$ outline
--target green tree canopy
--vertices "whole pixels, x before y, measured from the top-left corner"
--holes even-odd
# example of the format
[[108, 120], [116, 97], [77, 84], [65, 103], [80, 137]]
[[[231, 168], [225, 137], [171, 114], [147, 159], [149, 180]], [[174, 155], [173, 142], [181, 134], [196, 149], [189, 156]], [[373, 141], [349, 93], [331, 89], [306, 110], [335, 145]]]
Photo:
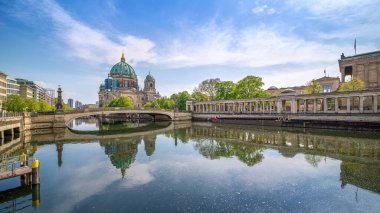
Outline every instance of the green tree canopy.
[[39, 111], [53, 111], [54, 109], [53, 107], [48, 104], [45, 100], [43, 100], [39, 102]]
[[208, 96], [205, 94], [198, 91], [193, 91], [193, 94], [192, 92], [191, 97], [195, 99], [197, 101], [207, 101], [209, 100], [209, 96]]
[[186, 110], [186, 101], [190, 99], [191, 97], [191, 95], [186, 91], [182, 91], [184, 92], [180, 92], [176, 94], [173, 94], [171, 97], [171, 99], [177, 102], [177, 106], [179, 110]]
[[144, 105], [144, 107], [149, 108], [167, 109], [174, 109], [174, 100], [173, 100], [170, 98], [164, 97], [160, 97], [162, 98], [155, 99], [150, 101]]
[[27, 98], [29, 99], [25, 99], [25, 101], [26, 111], [31, 112], [40, 111], [40, 104], [36, 99], [32, 98]]
[[133, 108], [133, 106], [134, 106], [132, 101], [131, 98], [125, 96], [121, 96], [123, 97], [116, 98], [110, 101], [107, 105], [107, 107], [122, 107]]
[[200, 92], [206, 95], [211, 99], [209, 100], [215, 100], [217, 88], [216, 90], [216, 84], [221, 81], [220, 80], [219, 78], [214, 78], [216, 79], [210, 79], [202, 81], [194, 90], [196, 92]]
[[312, 81], [308, 82], [306, 86], [305, 85], [304, 93], [307, 94], [316, 94], [321, 92], [321, 86], [314, 78]]
[[250, 75], [237, 82], [235, 93], [237, 94], [237, 98], [240, 99], [254, 98], [261, 97], [269, 97], [270, 93], [266, 91], [264, 91], [262, 87], [264, 84], [261, 77], [258, 77]]
[[225, 100], [236, 99], [236, 84], [231, 81], [221, 81], [223, 82], [218, 82], [216, 86], [217, 90], [216, 95], [216, 99], [219, 100]]
[[13, 94], [7, 96], [7, 100], [4, 102], [3, 107], [6, 111], [15, 112], [22, 112], [26, 111], [30, 112], [41, 111], [53, 111], [55, 108], [51, 106], [44, 100], [42, 100], [39, 102], [35, 99], [34, 98], [30, 98], [26, 99], [20, 96], [20, 95]]
[[6, 100], [3, 104], [3, 109], [7, 110], [5, 111], [16, 112], [21, 112], [25, 111], [26, 106], [25, 99], [20, 96], [21, 95], [12, 94], [10, 95], [8, 95]]
[[361, 90], [365, 89], [365, 82], [357, 78], [352, 78], [351, 81], [341, 83], [339, 87], [339, 91], [341, 92], [348, 91], [354, 91]]

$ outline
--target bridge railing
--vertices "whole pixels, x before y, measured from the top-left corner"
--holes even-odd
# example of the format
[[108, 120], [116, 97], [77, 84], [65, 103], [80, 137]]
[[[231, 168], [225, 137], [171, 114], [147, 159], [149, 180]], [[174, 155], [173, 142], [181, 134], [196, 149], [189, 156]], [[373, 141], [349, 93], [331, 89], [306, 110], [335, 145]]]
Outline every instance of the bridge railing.
[[11, 112], [6, 112], [2, 111], [4, 112], [0, 112], [0, 118], [4, 118], [15, 117], [19, 117], [23, 116], [23, 113], [15, 112], [17, 113]]
[[[112, 111], [121, 111], [125, 110], [136, 111], [146, 111], [165, 112], [173, 112], [173, 110], [162, 109], [152, 108], [136, 108], [118, 107], [108, 107], [106, 108], [95, 108], [79, 109], [67, 110], [62, 113], [67, 114], [73, 114], [80, 113], [93, 112]], [[53, 111], [51, 112], [34, 112], [30, 113], [34, 116], [39, 115], [54, 115], [57, 113]]]

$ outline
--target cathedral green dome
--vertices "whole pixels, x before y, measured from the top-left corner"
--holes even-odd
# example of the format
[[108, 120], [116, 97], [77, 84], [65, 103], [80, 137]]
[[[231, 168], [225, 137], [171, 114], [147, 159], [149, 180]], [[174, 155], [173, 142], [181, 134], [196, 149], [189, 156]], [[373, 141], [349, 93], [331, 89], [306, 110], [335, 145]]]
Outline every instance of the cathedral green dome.
[[136, 74], [132, 66], [125, 62], [124, 53], [122, 55], [121, 61], [113, 66], [110, 72], [110, 75], [121, 75], [133, 77], [137, 75]]

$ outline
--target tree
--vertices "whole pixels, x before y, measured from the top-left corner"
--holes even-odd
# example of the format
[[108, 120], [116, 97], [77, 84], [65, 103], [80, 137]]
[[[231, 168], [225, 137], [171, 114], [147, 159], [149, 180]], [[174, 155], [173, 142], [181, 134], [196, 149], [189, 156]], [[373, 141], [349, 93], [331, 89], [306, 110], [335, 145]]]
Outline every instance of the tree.
[[176, 94], [173, 94], [171, 97], [172, 101], [173, 99], [177, 104], [177, 106], [179, 110], [186, 110], [186, 101], [190, 99], [191, 98], [190, 94], [186, 91], [182, 91], [184, 92], [180, 92]]
[[216, 92], [216, 99], [219, 100], [225, 100], [236, 99], [236, 84], [231, 81], [221, 81], [223, 82], [218, 82], [216, 86], [217, 91]]
[[43, 100], [39, 102], [39, 111], [45, 111], [43, 112], [48, 111], [53, 111], [53, 107], [52, 107], [44, 100]]
[[321, 92], [321, 86], [314, 78], [312, 81], [308, 82], [304, 90], [304, 93], [307, 94], [316, 94]]
[[195, 92], [200, 92], [208, 96], [211, 100], [215, 100], [216, 94], [216, 84], [221, 81], [220, 80], [219, 78], [214, 78], [216, 79], [211, 79], [205, 80], [200, 83], [197, 88], [194, 89]]
[[198, 91], [193, 91], [193, 94], [192, 92], [191, 97], [195, 99], [197, 101], [208, 101], [209, 99], [209, 97], [203, 93], [202, 93]]
[[274, 92], [273, 92], [272, 96], [279, 96], [281, 94], [282, 90], [280, 89], [278, 89]]
[[238, 99], [244, 99], [262, 97], [269, 97], [270, 93], [266, 91], [263, 90], [262, 87], [264, 84], [262, 80], [262, 78], [250, 75], [237, 82], [236, 89], [235, 88], [236, 95]]
[[357, 78], [352, 78], [351, 81], [341, 83], [339, 87], [339, 92], [352, 91], [362, 90], [365, 89], [365, 82]]
[[133, 106], [134, 106], [132, 101], [131, 98], [125, 96], [121, 96], [123, 97], [116, 98], [110, 101], [107, 105], [107, 107], [122, 107], [133, 108]]
[[8, 95], [6, 100], [3, 104], [3, 108], [7, 111], [14, 112], [22, 112], [25, 110], [26, 106], [25, 99], [20, 96], [21, 95], [11, 94], [13, 95]]
[[40, 109], [40, 105], [38, 101], [36, 99], [32, 98], [27, 98], [29, 99], [25, 99], [25, 101], [26, 111], [31, 112], [39, 111]]
[[144, 105], [144, 107], [149, 108], [153, 108], [170, 109], [174, 109], [174, 100], [173, 100], [170, 98], [164, 97], [160, 97], [162, 98], [155, 99], [150, 101]]

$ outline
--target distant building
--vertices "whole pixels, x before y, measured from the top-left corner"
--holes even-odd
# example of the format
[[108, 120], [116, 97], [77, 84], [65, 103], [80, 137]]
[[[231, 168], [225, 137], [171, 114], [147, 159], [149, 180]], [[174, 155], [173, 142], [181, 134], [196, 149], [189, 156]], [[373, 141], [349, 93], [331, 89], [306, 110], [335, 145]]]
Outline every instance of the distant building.
[[33, 98], [33, 90], [29, 85], [23, 84], [21, 85], [20, 86], [19, 93], [21, 97], [26, 98]]
[[320, 84], [321, 88], [321, 92], [323, 93], [334, 92], [338, 90], [340, 83], [340, 78], [338, 77], [326, 77], [326, 76], [315, 80]]
[[7, 93], [7, 75], [4, 73], [0, 71], [0, 110], [2, 110], [2, 106], [6, 99]]
[[74, 106], [74, 100], [71, 98], [69, 98], [67, 104], [68, 102], [68, 106], [71, 108], [75, 107]]
[[[339, 77], [325, 77], [327, 76], [318, 79], [314, 79], [320, 84], [321, 88], [321, 93], [333, 92], [337, 91], [339, 87], [340, 81]], [[269, 92], [273, 95], [278, 95], [286, 90], [288, 90], [287, 92], [291, 90], [296, 94], [304, 94], [304, 91], [306, 86], [299, 86], [293, 87], [279, 88], [272, 86], [267, 89], [268, 93]]]
[[81, 109], [83, 106], [83, 104], [79, 101], [75, 101], [75, 108], [77, 109]]
[[380, 87], [380, 50], [375, 52], [370, 52], [356, 55], [352, 56], [345, 56], [343, 52], [339, 61], [338, 59], [342, 82], [344, 82], [352, 78], [356, 78], [360, 79], [364, 81], [367, 89], [376, 88]]
[[51, 89], [46, 89], [35, 83], [35, 82], [24, 79], [17, 78], [17, 83], [20, 84], [20, 88], [22, 85], [26, 85], [29, 86], [32, 90], [33, 98], [34, 98], [38, 101], [40, 101], [45, 100], [50, 106], [54, 106], [55, 104], [55, 91]]
[[86, 109], [90, 109], [97, 108], [97, 105], [95, 104], [87, 104], [83, 105], [83, 108]]
[[17, 80], [13, 79], [8, 76], [7, 79], [7, 95], [15, 94], [19, 94], [20, 90], [20, 86], [17, 82]]

